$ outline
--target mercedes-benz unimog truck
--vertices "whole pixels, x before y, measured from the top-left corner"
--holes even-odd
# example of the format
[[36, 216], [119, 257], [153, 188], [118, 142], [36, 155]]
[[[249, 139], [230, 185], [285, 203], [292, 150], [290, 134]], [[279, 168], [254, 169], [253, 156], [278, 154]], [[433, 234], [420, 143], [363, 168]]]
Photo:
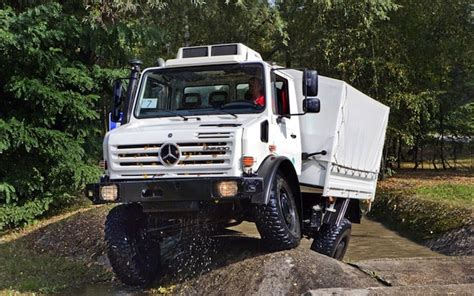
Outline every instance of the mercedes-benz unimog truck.
[[108, 257], [118, 278], [129, 285], [146, 285], [156, 277], [160, 264], [160, 241], [185, 229], [213, 225], [224, 227], [246, 221], [255, 222], [264, 246], [274, 251], [297, 247], [303, 237], [313, 239], [311, 250], [342, 260], [349, 242], [352, 223], [360, 223], [361, 211], [369, 206], [374, 199], [389, 111], [388, 107], [374, 100], [342, 81], [317, 75], [316, 71], [283, 68], [263, 61], [260, 54], [240, 43], [179, 48], [176, 59], [161, 61], [158, 66], [141, 70], [139, 61], [133, 62], [126, 95], [122, 96], [120, 81], [114, 86], [114, 106], [110, 119], [118, 125], [104, 136], [103, 151], [105, 172], [99, 183], [86, 186], [86, 194], [95, 204], [118, 203], [108, 214], [105, 229]]

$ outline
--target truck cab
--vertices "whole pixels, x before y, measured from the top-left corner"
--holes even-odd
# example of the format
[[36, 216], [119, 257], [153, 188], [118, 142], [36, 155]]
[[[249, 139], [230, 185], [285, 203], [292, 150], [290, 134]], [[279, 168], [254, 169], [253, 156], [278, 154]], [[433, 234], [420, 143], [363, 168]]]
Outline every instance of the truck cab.
[[[330, 123], [317, 124], [320, 108], [324, 113], [325, 105], [318, 97], [319, 79], [316, 71], [288, 69], [264, 62], [259, 53], [239, 43], [180, 48], [176, 57], [157, 66], [141, 70], [138, 62], [133, 63], [127, 95], [122, 98], [120, 82], [115, 87], [113, 119], [121, 125], [106, 134], [103, 144], [105, 174], [98, 183], [87, 185], [86, 196], [96, 203], [120, 203], [109, 213], [105, 230], [109, 259], [120, 280], [133, 285], [149, 283], [156, 275], [159, 264], [159, 240], [187, 226], [218, 225], [223, 227], [245, 221], [254, 221], [268, 250], [281, 250], [296, 247], [303, 236], [314, 239], [312, 250], [342, 260], [349, 240], [351, 222], [359, 222], [362, 203], [370, 203], [373, 199], [388, 114], [388, 109], [369, 102], [387, 114], [374, 120], [380, 126], [375, 133], [368, 132], [370, 137], [377, 137], [370, 157], [371, 167], [346, 165], [337, 162], [337, 156], [341, 154], [340, 141], [335, 138], [346, 131], [343, 127], [345, 98], [350, 93], [344, 83], [324, 78], [323, 89], [337, 100], [327, 96], [329, 113], [322, 117]], [[133, 264], [124, 264], [123, 259], [135, 260]], [[124, 235], [129, 243], [124, 245]]]

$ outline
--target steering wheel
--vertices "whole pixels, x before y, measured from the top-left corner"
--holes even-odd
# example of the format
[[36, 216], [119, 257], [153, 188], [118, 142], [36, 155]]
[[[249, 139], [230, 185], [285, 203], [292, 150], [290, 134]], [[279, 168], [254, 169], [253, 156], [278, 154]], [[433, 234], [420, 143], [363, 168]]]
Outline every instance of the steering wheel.
[[253, 103], [253, 102], [245, 100], [237, 100], [239, 101], [234, 101], [221, 106], [221, 109], [231, 108], [235, 108], [240, 109], [251, 107], [251, 108], [256, 109], [259, 107]]

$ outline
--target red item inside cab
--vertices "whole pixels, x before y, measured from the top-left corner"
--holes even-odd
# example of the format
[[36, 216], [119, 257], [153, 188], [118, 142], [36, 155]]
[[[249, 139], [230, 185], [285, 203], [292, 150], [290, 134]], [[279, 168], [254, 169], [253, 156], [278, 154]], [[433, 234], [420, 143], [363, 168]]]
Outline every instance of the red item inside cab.
[[254, 101], [255, 104], [260, 106], [264, 106], [265, 104], [265, 100], [263, 95], [260, 96], [256, 99]]

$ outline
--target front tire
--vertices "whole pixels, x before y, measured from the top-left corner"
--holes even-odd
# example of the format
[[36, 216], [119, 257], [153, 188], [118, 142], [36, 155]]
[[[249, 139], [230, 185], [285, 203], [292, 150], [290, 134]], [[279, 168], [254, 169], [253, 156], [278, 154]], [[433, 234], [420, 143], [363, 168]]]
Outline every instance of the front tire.
[[108, 257], [115, 273], [122, 282], [129, 285], [142, 286], [150, 284], [155, 278], [159, 269], [160, 257], [160, 252], [159, 243], [151, 239], [147, 232], [147, 217], [142, 211], [141, 205], [136, 204], [122, 204], [112, 209], [108, 215], [105, 224], [105, 237], [107, 248]]
[[315, 237], [311, 246], [311, 250], [312, 250], [325, 255], [336, 259], [341, 261], [345, 254], [348, 247], [349, 242], [351, 233], [351, 222], [346, 218], [344, 218], [339, 226], [335, 225], [330, 226], [326, 224], [322, 226], [320, 230]]
[[266, 248], [273, 251], [277, 251], [294, 248], [299, 245], [301, 238], [301, 228], [297, 206], [296, 207], [295, 195], [289, 184], [280, 173], [277, 173], [273, 183], [268, 204], [264, 205], [258, 205], [256, 213], [256, 225]]

